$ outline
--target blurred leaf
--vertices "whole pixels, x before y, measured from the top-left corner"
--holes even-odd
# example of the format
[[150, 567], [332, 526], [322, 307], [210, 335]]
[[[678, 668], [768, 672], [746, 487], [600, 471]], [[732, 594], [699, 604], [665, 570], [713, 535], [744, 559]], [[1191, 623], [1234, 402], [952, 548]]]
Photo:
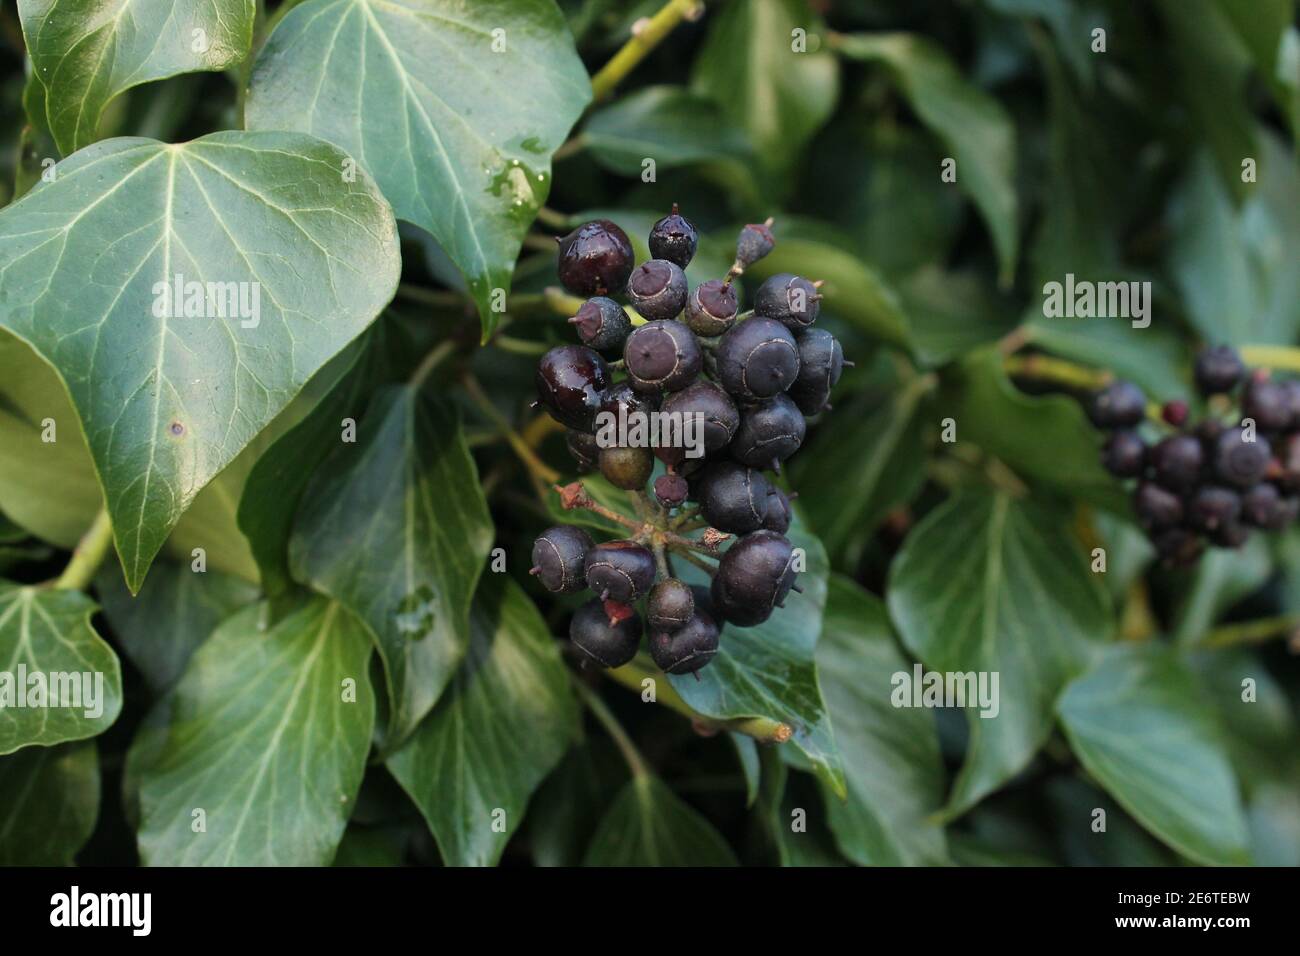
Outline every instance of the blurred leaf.
[[613, 748], [598, 749], [596, 738], [589, 738], [573, 747], [538, 789], [528, 806], [527, 824], [529, 845], [536, 865], [550, 867], [576, 866], [580, 864], [603, 813], [623, 784], [626, 770]]
[[1122, 318], [1043, 318], [1040, 304], [1034, 304], [1027, 313], [1024, 328], [1033, 344], [1047, 351], [1093, 367], [1106, 369], [1141, 386], [1152, 400], [1160, 402], [1187, 396], [1191, 362], [1186, 345], [1175, 327], [1170, 323], [1154, 324], [1147, 328], [1134, 328], [1130, 320]]
[[1198, 644], [1219, 619], [1221, 615], [1239, 601], [1258, 590], [1268, 579], [1272, 570], [1272, 560], [1266, 540], [1257, 533], [1240, 549], [1209, 548], [1193, 569], [1174, 572], [1179, 598], [1172, 628], [1175, 643], [1185, 647]]
[[763, 823], [778, 863], [783, 867], [817, 867], [844, 866], [848, 863], [840, 854], [827, 822], [814, 778], [804, 773], [791, 772], [776, 751], [766, 747], [761, 753], [761, 786], [756, 812]]
[[349, 825], [343, 836], [331, 865], [335, 867], [400, 867], [403, 862], [406, 833], [403, 827], [361, 827]]
[[[795, 162], [803, 148], [834, 110], [839, 90], [839, 67], [831, 53], [819, 49], [819, 26], [804, 0], [733, 0], [710, 17], [709, 32], [694, 61], [691, 82], [693, 90], [716, 101], [731, 118], [746, 130], [761, 162], [773, 173], [784, 174]], [[794, 52], [794, 30], [806, 31], [807, 52]]]
[[1215, 0], [1219, 13], [1229, 22], [1247, 48], [1262, 78], [1271, 88], [1294, 134], [1300, 127], [1300, 35], [1295, 24], [1295, 0]]
[[[530, 599], [511, 578], [493, 573], [483, 579], [471, 612], [469, 650], [447, 691], [404, 746], [389, 758], [386, 765], [422, 812], [439, 846], [444, 863], [449, 866], [496, 865], [510, 836], [518, 831], [531, 794], [566, 753], [578, 730], [578, 709], [558, 647]], [[498, 815], [503, 814], [504, 830], [498, 829]]]
[[733, 866], [738, 863], [731, 849], [708, 821], [680, 799], [661, 781], [652, 776], [639, 776], [628, 782], [602, 819], [583, 862], [583, 866], [654, 866], [658, 867]]
[[825, 623], [817, 651], [818, 673], [826, 701], [835, 721], [837, 741], [843, 755], [849, 794], [844, 802], [827, 788], [824, 795], [831, 828], [843, 853], [859, 865], [909, 866], [943, 864], [947, 860], [942, 826], [933, 818], [943, 806], [944, 772], [932, 713], [893, 705], [894, 674], [911, 671], [911, 663], [898, 649], [884, 604], [843, 575], [831, 576]]
[[1066, 733], [1080, 762], [1144, 827], [1177, 851], [1201, 863], [1239, 865], [1248, 862], [1246, 825], [1233, 773], [1223, 747], [1221, 729], [1199, 703], [1195, 680], [1169, 649], [1152, 644], [1111, 646], [1092, 670], [1068, 686], [1056, 706]]
[[939, 506], [911, 531], [889, 574], [888, 607], [905, 645], [932, 672], [998, 673], [997, 714], [985, 718], [968, 701], [966, 709], [970, 733], [966, 761], [950, 793], [946, 814], [952, 817], [966, 810], [1024, 769], [1051, 732], [1054, 700], [1068, 681], [1085, 668], [1098, 643], [1110, 635], [1113, 625], [1109, 597], [1085, 561], [1082, 547], [1068, 529], [1068, 515], [1034, 500], [1014, 500], [1003, 493], [960, 493]]
[[[1014, 275], [1019, 239], [1015, 185], [1015, 126], [999, 101], [965, 79], [941, 46], [920, 35], [901, 33], [845, 35], [837, 49], [849, 58], [883, 63], [888, 67], [921, 120], [946, 142], [956, 161], [956, 183], [973, 201], [988, 225], [997, 254], [1002, 284], [1009, 284]], [[935, 168], [933, 188], [943, 189], [939, 168]]]
[[68, 866], [94, 830], [100, 803], [100, 774], [95, 741], [86, 740], [50, 747], [31, 747], [0, 758], [0, 866]]
[[981, 346], [995, 342], [1013, 329], [1017, 319], [1009, 303], [995, 292], [991, 283], [971, 271], [947, 271], [929, 264], [911, 274], [897, 289], [912, 326], [911, 334], [920, 360], [928, 367], [938, 367]]
[[[1109, 796], [1089, 782], [1077, 776], [1060, 776], [1048, 781], [1046, 791], [1067, 864], [1073, 866], [1122, 866], [1145, 867], [1179, 865], [1179, 859], [1165, 847], [1146, 833], [1124, 810], [1114, 804]], [[1093, 828], [1098, 820], [1096, 810], [1104, 810], [1104, 829], [1099, 832]]]

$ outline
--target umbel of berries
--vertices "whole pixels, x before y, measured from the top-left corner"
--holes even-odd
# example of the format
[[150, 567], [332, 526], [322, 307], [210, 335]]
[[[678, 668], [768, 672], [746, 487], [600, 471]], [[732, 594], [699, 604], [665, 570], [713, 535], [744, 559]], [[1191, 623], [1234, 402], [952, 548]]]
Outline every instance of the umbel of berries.
[[1209, 546], [1232, 548], [1241, 546], [1255, 530], [1276, 531], [1295, 521], [1300, 509], [1296, 495], [1300, 490], [1300, 381], [1274, 379], [1266, 370], [1248, 370], [1237, 352], [1228, 346], [1214, 346], [1201, 352], [1194, 365], [1195, 384], [1206, 401], [1206, 417], [1193, 422], [1187, 401], [1173, 400], [1162, 406], [1158, 420], [1147, 421], [1147, 398], [1133, 382], [1115, 381], [1093, 395], [1087, 410], [1093, 423], [1110, 433], [1102, 448], [1102, 465], [1117, 478], [1136, 480], [1132, 501], [1136, 520], [1147, 532], [1160, 558], [1172, 566], [1192, 563]]
[[[726, 627], [755, 627], [780, 610], [795, 585], [800, 555], [786, 536], [794, 518], [791, 499], [770, 476], [803, 445], [809, 417], [823, 413], [847, 363], [837, 339], [821, 326], [821, 284], [791, 273], [774, 274], [754, 287], [749, 310], [744, 310], [746, 271], [774, 249], [772, 221], [744, 226], [737, 238], [735, 259], [725, 275], [688, 280], [701, 235], [676, 205], [649, 231], [650, 260], [636, 264], [626, 234], [607, 219], [586, 223], [560, 240], [559, 277], [566, 289], [587, 298], [569, 321], [581, 344], [555, 346], [540, 359], [536, 377], [538, 404], [566, 428], [564, 441], [580, 472], [598, 471], [612, 494], [625, 493], [633, 499], [622, 511], [592, 497], [580, 482], [559, 489], [563, 508], [586, 508], [626, 530], [622, 538], [599, 541], [578, 527], [552, 526], [534, 542], [532, 572], [541, 586], [557, 594], [589, 593], [590, 599], [574, 611], [568, 632], [583, 664], [617, 668], [633, 659], [645, 637], [650, 659], [669, 675], [695, 674], [720, 652]], [[709, 569], [711, 586], [692, 586], [676, 575], [687, 564]], [[1252, 500], [1252, 513], [1272, 518], [1277, 509], [1262, 496]]]

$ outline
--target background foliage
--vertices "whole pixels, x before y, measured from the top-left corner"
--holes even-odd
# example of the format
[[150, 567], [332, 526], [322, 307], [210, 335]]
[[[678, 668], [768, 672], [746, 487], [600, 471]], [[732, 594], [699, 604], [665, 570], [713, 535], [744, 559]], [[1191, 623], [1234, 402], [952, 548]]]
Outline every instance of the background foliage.
[[[1189, 392], [1188, 359], [1203, 342], [1272, 347], [1272, 362], [1299, 372], [1300, 42], [1292, 0], [718, 0], [692, 21], [688, 1], [522, 0], [20, 2], [0, 12], [0, 661], [107, 673], [102, 717], [0, 715], [0, 863], [299, 864], [1300, 864], [1300, 675], [1286, 638], [1300, 627], [1300, 532], [1259, 539], [1181, 572], [1156, 567], [1117, 484], [1097, 465], [1098, 440], [1068, 387], [1120, 373], [1160, 400]], [[573, 471], [554, 426], [528, 409], [535, 356], [570, 337], [550, 236], [597, 215], [623, 224], [643, 257], [647, 227], [675, 201], [704, 233], [691, 281], [722, 275], [739, 225], [776, 216], [777, 249], [744, 282], [786, 269], [824, 279], [823, 320], [857, 363], [791, 469], [800, 514], [791, 535], [811, 556], [806, 592], [761, 628], [724, 631], [722, 655], [700, 680], [658, 677], [658, 704], [641, 702], [642, 660], [604, 677], [578, 670], [562, 651], [570, 603], [543, 593], [525, 573], [531, 538], [561, 513], [548, 485]], [[152, 282], [175, 272], [262, 283], [261, 327], [148, 320]], [[996, 720], [890, 706], [891, 676], [918, 661], [930, 669], [1000, 671], [1003, 711]], [[1154, 284], [1154, 322], [1042, 318], [1042, 285], [1065, 274]], [[85, 531], [110, 553], [97, 573], [67, 555]], [[653, 47], [639, 64], [619, 50], [648, 16]], [[1074, 378], [1038, 374], [1037, 353], [1064, 361]], [[357, 443], [337, 441], [342, 419], [356, 420]], [[1106, 573], [1088, 568], [1095, 546], [1107, 548]]]

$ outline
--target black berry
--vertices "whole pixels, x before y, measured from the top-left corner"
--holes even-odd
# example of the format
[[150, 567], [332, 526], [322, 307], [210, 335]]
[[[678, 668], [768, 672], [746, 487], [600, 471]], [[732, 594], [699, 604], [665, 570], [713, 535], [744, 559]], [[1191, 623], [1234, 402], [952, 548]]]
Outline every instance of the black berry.
[[660, 409], [660, 396], [653, 393], [636, 391], [627, 380], [613, 386], [606, 391], [600, 407], [600, 413], [609, 415], [610, 419], [597, 419], [597, 426], [608, 424], [618, 429], [619, 422], [626, 421], [630, 429], [640, 417]]
[[717, 279], [698, 284], [688, 297], [686, 308], [686, 323], [696, 334], [706, 337], [715, 337], [724, 333], [734, 324], [738, 311], [738, 300], [734, 287]]
[[627, 340], [624, 351], [624, 360], [633, 388], [640, 392], [676, 391], [690, 384], [700, 373], [703, 363], [703, 355], [698, 342], [693, 333], [682, 323], [670, 320], [650, 321], [634, 330]]
[[1253, 419], [1258, 429], [1267, 432], [1277, 432], [1287, 428], [1291, 419], [1290, 397], [1286, 388], [1277, 383], [1252, 379], [1246, 386], [1242, 394], [1242, 413], [1244, 417]]
[[620, 540], [597, 545], [588, 551], [585, 563], [586, 585], [603, 600], [611, 600], [625, 604], [632, 603], [646, 593], [654, 583], [656, 570], [653, 554], [646, 548], [632, 541]]
[[718, 378], [724, 389], [733, 396], [747, 400], [771, 397], [789, 388], [799, 375], [800, 363], [797, 345], [790, 331], [778, 321], [769, 318], [755, 317], [735, 325], [722, 337], [715, 351]]
[[1205, 457], [1201, 442], [1194, 436], [1181, 434], [1164, 438], [1151, 450], [1150, 459], [1156, 481], [1161, 485], [1172, 490], [1187, 490], [1199, 481]]
[[1177, 526], [1182, 520], [1184, 513], [1182, 499], [1176, 494], [1151, 482], [1143, 482], [1138, 485], [1134, 494], [1134, 509], [1140, 523], [1149, 531]]
[[1146, 464], [1147, 450], [1146, 444], [1136, 432], [1125, 430], [1114, 432], [1108, 439], [1103, 447], [1102, 456], [1103, 467], [1114, 476], [1121, 478], [1140, 477]]
[[1196, 359], [1194, 370], [1196, 385], [1202, 394], [1209, 395], [1229, 393], [1236, 387], [1245, 374], [1245, 366], [1236, 350], [1228, 346], [1217, 346], [1202, 351]]
[[582, 296], [600, 295], [621, 291], [625, 288], [634, 263], [634, 253], [629, 239], [623, 230], [611, 221], [602, 219], [585, 223], [560, 240], [558, 272], [560, 280], [569, 291]]
[[650, 231], [648, 243], [651, 255], [656, 259], [666, 260], [674, 263], [682, 269], [686, 268], [694, 257], [698, 243], [698, 233], [694, 225], [679, 213], [677, 204], [674, 203], [670, 214], [656, 222]]
[[576, 329], [579, 336], [585, 345], [600, 351], [621, 350], [625, 340], [631, 330], [631, 320], [622, 306], [610, 298], [598, 296], [587, 300], [569, 321]]
[[590, 472], [597, 467], [600, 449], [594, 434], [569, 428], [566, 432], [565, 438], [566, 448], [576, 464], [580, 473]]
[[1131, 382], [1120, 380], [1111, 383], [1096, 393], [1088, 409], [1089, 416], [1095, 426], [1106, 429], [1125, 428], [1132, 428], [1141, 422], [1145, 413], [1146, 399], [1140, 388]]
[[[692, 416], [700, 415], [703, 421], [702, 438], [704, 454], [713, 454], [723, 449], [732, 440], [740, 424], [740, 414], [731, 398], [717, 386], [708, 381], [699, 381], [667, 397], [663, 402], [662, 411], [666, 413], [681, 414], [685, 423]], [[661, 459], [671, 464], [679, 462], [685, 455], [685, 449], [665, 449], [663, 453], [655, 452]]]
[[591, 431], [605, 391], [610, 383], [609, 370], [598, 352], [584, 346], [569, 345], [550, 349], [540, 360], [534, 377], [539, 401], [556, 420], [569, 427], [582, 431]]
[[696, 672], [709, 663], [718, 651], [720, 634], [719, 627], [707, 612], [700, 610], [695, 613], [687, 624], [672, 633], [666, 631], [652, 632], [649, 643], [651, 656], [657, 666], [667, 673], [677, 675]]
[[570, 625], [570, 640], [589, 658], [603, 667], [619, 667], [631, 661], [635, 656], [640, 643], [643, 629], [640, 617], [634, 613], [612, 625], [601, 600], [597, 599], [586, 603], [575, 612]]
[[792, 509], [790, 499], [781, 489], [773, 487], [769, 496], [766, 514], [762, 525], [764, 529], [784, 535], [788, 530], [792, 520]]
[[800, 369], [796, 379], [789, 389], [789, 395], [805, 415], [815, 415], [823, 410], [833, 387], [839, 380], [844, 365], [841, 346], [837, 339], [824, 329], [812, 328], [801, 331], [796, 336], [800, 359]]
[[1271, 454], [1270, 445], [1262, 438], [1256, 435], [1254, 441], [1248, 441], [1244, 430], [1240, 428], [1230, 428], [1221, 433], [1216, 442], [1214, 462], [1215, 472], [1220, 481], [1241, 488], [1246, 488], [1262, 480], [1267, 472]]
[[1235, 492], [1230, 489], [1216, 486], [1205, 486], [1198, 489], [1190, 498], [1187, 508], [1187, 518], [1192, 527], [1206, 533], [1211, 533], [1223, 526], [1237, 521], [1242, 509], [1242, 498]]
[[593, 546], [591, 537], [583, 530], [572, 526], [556, 526], [548, 529], [535, 540], [532, 551], [532, 572], [547, 590], [557, 593], [566, 593], [579, 590], [586, 586], [585, 571], [585, 561], [588, 553]]
[[1250, 526], [1267, 530], [1278, 530], [1285, 526], [1291, 518], [1291, 508], [1275, 485], [1268, 483], [1259, 483], [1245, 490], [1240, 496], [1242, 521]]
[[667, 578], [654, 586], [649, 595], [646, 608], [647, 622], [652, 633], [656, 631], [675, 631], [687, 624], [695, 612], [695, 601], [690, 587], [680, 580], [673, 578]]
[[813, 325], [819, 314], [820, 296], [815, 285], [806, 279], [789, 273], [779, 273], [765, 280], [755, 294], [754, 309], [757, 315], [777, 320], [793, 330]]
[[739, 427], [729, 447], [732, 455], [741, 462], [755, 468], [776, 466], [798, 450], [805, 436], [806, 423], [803, 415], [790, 398], [782, 393], [746, 408], [742, 415]]
[[642, 264], [633, 271], [627, 285], [628, 298], [634, 308], [647, 320], [666, 320], [675, 318], [685, 307], [688, 291], [687, 279], [680, 266], [665, 259], [652, 259]]
[[712, 585], [713, 605], [726, 621], [744, 627], [760, 624], [770, 616], [774, 607], [781, 605], [793, 585], [796, 575], [793, 566], [793, 547], [783, 535], [765, 530], [758, 530], [739, 539], [721, 558]]
[[727, 533], [744, 534], [761, 528], [766, 517], [771, 486], [761, 472], [748, 468], [738, 462], [724, 461], [709, 466], [700, 479], [695, 494], [700, 503], [703, 515], [714, 528]]

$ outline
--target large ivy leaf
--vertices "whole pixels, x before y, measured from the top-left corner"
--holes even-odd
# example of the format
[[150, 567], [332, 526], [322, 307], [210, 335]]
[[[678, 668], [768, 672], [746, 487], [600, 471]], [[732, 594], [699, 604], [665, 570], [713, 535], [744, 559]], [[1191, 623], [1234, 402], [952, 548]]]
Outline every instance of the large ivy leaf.
[[1208, 549], [1194, 568], [1170, 572], [1181, 583], [1175, 589], [1178, 597], [1171, 630], [1176, 645], [1189, 646], [1199, 643], [1213, 627], [1223, 613], [1262, 587], [1270, 578], [1274, 569], [1274, 561], [1266, 538], [1256, 535], [1238, 549]]
[[530, 796], [565, 754], [578, 731], [577, 706], [559, 650], [540, 614], [519, 586], [506, 576], [493, 574], [484, 579], [472, 613], [469, 651], [447, 692], [406, 745], [389, 759], [386, 765], [423, 813], [447, 865], [494, 865], [509, 839], [518, 829]]
[[258, 56], [244, 114], [249, 128], [294, 129], [316, 134], [344, 148], [375, 177], [399, 217], [430, 231], [466, 277], [487, 337], [500, 315], [490, 307], [494, 289], [509, 290], [511, 274], [523, 237], [550, 189], [550, 158], [591, 98], [590, 84], [563, 19], [552, 0], [488, 0], [471, 4], [450, 0], [308, 0], [280, 21]]
[[733, 852], [719, 833], [703, 816], [682, 801], [658, 777], [638, 775], [626, 784], [602, 819], [583, 861], [583, 866], [650, 866], [661, 867], [736, 866], [737, 861]]
[[538, 789], [529, 806], [527, 825], [527, 843], [536, 866], [579, 866], [604, 811], [625, 783], [626, 768], [617, 750], [606, 737], [590, 735], [579, 744], [573, 747], [553, 772]]
[[719, 103], [727, 115], [746, 130], [762, 162], [774, 172], [787, 170], [809, 139], [833, 112], [839, 92], [838, 62], [827, 50], [818, 48], [819, 36], [807, 36], [807, 51], [794, 51], [794, 30], [799, 29], [811, 34], [816, 30], [814, 19], [804, 0], [734, 0], [714, 14], [707, 38], [695, 57], [691, 84], [693, 89]]
[[[845, 36], [838, 49], [846, 56], [885, 64], [921, 120], [946, 142], [957, 162], [956, 182], [970, 197], [987, 223], [997, 253], [1004, 282], [1009, 282], [1014, 273], [1018, 242], [1018, 226], [1015, 187], [1015, 128], [1010, 116], [995, 98], [966, 80], [941, 47], [922, 36], [903, 33], [883, 33]], [[934, 188], [942, 188], [936, 167]]]
[[[821, 696], [814, 654], [821, 629], [829, 569], [825, 549], [797, 518], [787, 535], [794, 546], [804, 550], [807, 569], [797, 577], [803, 593], [792, 592], [767, 621], [753, 628], [727, 627], [723, 629], [720, 650], [710, 666], [694, 675], [668, 676], [673, 687], [696, 712], [715, 718], [765, 717], [788, 724], [793, 732], [789, 741], [808, 757], [818, 776], [837, 794], [845, 793], [844, 769], [834, 738], [831, 717]], [[701, 584], [701, 572], [683, 568], [680, 577]]]
[[[223, 132], [177, 146], [126, 137], [95, 144], [57, 166], [58, 176], [0, 212], [0, 323], [23, 338], [60, 371], [77, 409], [103, 487], [128, 585], [138, 590], [153, 557], [196, 494], [291, 401], [316, 370], [364, 329], [394, 292], [400, 266], [395, 224], [386, 202], [366, 177], [344, 177], [344, 157], [333, 147], [300, 134]], [[177, 274], [189, 282], [243, 283], [250, 314], [255, 289], [261, 306], [257, 318], [157, 318], [153, 309]]]
[[1070, 679], [1085, 668], [1099, 641], [1107, 637], [1112, 626], [1109, 596], [1087, 564], [1081, 545], [1068, 531], [1068, 516], [1033, 500], [1014, 500], [1003, 493], [970, 492], [956, 495], [930, 513], [912, 532], [892, 565], [887, 604], [905, 645], [932, 672], [998, 672], [997, 715], [981, 718], [979, 706], [967, 705], [970, 736], [965, 763], [950, 794], [947, 814], [960, 814], [1022, 770], [1051, 732], [1055, 698]]
[[374, 634], [387, 675], [389, 694], [388, 747], [400, 745], [435, 703], [464, 655], [469, 636], [469, 608], [493, 538], [492, 521], [454, 405], [422, 393], [416, 385], [390, 386], [377, 393], [358, 427], [358, 442], [341, 444], [320, 468], [306, 490], [290, 542], [290, 565], [297, 578], [336, 598], [361, 618]]
[[96, 747], [94, 741], [81, 741], [52, 747], [31, 747], [0, 759], [0, 866], [67, 866], [92, 833], [98, 815], [100, 795], [100, 776]]
[[250, 605], [225, 621], [195, 653], [181, 681], [158, 707], [166, 725], [145, 729], [132, 746], [130, 775], [138, 782], [141, 819], [138, 839], [142, 861], [149, 865], [325, 865], [331, 861], [346, 824], [363, 775], [374, 722], [374, 698], [367, 675], [372, 646], [363, 626], [336, 602], [315, 598], [268, 631], [258, 629], [262, 605]]
[[1210, 864], [1247, 864], [1247, 828], [1234, 776], [1222, 742], [1222, 730], [1198, 700], [1199, 684], [1167, 647], [1132, 644], [1112, 646], [1092, 670], [1068, 686], [1057, 708], [1074, 752], [1084, 766], [1128, 812], [1163, 842], [1198, 862]]
[[193, 652], [218, 626], [238, 609], [255, 601], [258, 593], [254, 585], [216, 571], [194, 572], [189, 564], [159, 562], [138, 594], [132, 595], [115, 569], [104, 569], [96, 578], [97, 591], [115, 639], [131, 662], [141, 671], [152, 690], [157, 694], [170, 689], [182, 675]]
[[98, 735], [112, 725], [121, 711], [122, 701], [120, 662], [112, 650], [91, 627], [90, 618], [96, 609], [94, 603], [81, 592], [32, 588], [0, 580], [0, 678], [0, 756], [31, 745], [47, 746]]
[[825, 800], [831, 828], [844, 855], [862, 865], [940, 865], [947, 861], [943, 830], [933, 817], [943, 804], [944, 774], [933, 713], [892, 705], [893, 674], [910, 671], [911, 663], [897, 648], [884, 604], [844, 576], [831, 576], [825, 621], [816, 656], [823, 694], [835, 720], [836, 738], [843, 756], [848, 788], [847, 802], [827, 791]]
[[94, 141], [103, 111], [112, 99], [133, 86], [186, 72], [224, 70], [247, 57], [252, 43], [256, 5], [253, 0], [20, 0], [18, 6], [29, 55], [45, 92], [45, 121], [64, 156]]

